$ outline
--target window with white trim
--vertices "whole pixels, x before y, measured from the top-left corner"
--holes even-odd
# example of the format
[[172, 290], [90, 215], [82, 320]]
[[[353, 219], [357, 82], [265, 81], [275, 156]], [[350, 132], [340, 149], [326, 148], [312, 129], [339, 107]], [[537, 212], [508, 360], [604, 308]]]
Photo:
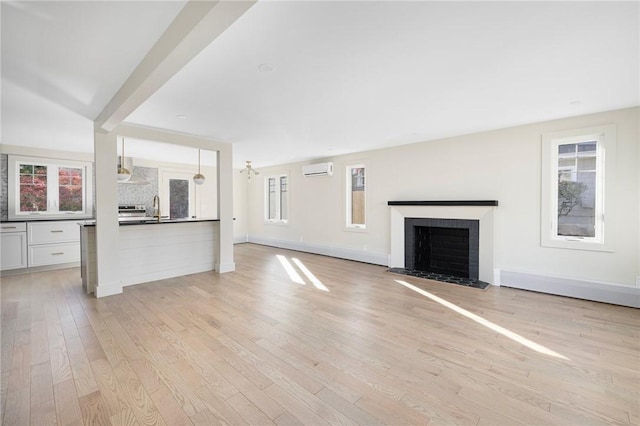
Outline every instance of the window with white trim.
[[35, 219], [67, 218], [73, 215], [79, 218], [91, 217], [93, 213], [92, 208], [92, 162], [9, 155], [8, 159], [9, 177], [9, 207], [8, 216], [10, 220]]
[[279, 175], [265, 178], [265, 220], [272, 222], [286, 223], [288, 220], [288, 175]]
[[366, 167], [364, 164], [348, 165], [346, 171], [346, 228], [366, 229]]
[[606, 221], [605, 211], [611, 212], [613, 200], [611, 187], [613, 180], [615, 152], [615, 126], [602, 127], [543, 135], [542, 245], [553, 247], [609, 251], [613, 249], [613, 239], [612, 224]]

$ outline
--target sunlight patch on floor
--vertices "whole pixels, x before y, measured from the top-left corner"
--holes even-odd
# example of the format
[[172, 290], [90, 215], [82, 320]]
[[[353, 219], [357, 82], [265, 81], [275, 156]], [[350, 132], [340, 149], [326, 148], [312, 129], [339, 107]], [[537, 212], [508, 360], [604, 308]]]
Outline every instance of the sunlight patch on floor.
[[[327, 292], [331, 291], [297, 258], [291, 258], [293, 262], [308, 280], [313, 284], [315, 288]], [[287, 273], [290, 279], [295, 283], [303, 285], [307, 284], [302, 277], [288, 259], [283, 255], [275, 255]]]
[[317, 279], [317, 278], [300, 260], [296, 258], [292, 258], [292, 260], [309, 280], [317, 289], [328, 292], [329, 290], [321, 281]]
[[543, 354], [566, 360], [570, 359], [541, 345], [525, 338], [505, 328], [491, 322], [456, 305], [415, 286], [404, 281], [400, 280], [394, 280], [398, 283], [456, 312], [488, 328], [525, 346], [533, 350]]
[[276, 255], [276, 256], [289, 276], [291, 280], [295, 283], [304, 285], [306, 284], [301, 277], [293, 267], [286, 257], [282, 255]]

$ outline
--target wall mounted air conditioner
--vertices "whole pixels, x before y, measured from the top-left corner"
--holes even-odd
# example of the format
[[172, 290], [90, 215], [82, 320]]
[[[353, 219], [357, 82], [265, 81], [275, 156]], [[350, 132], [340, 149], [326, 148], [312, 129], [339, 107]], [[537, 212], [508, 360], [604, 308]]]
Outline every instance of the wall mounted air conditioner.
[[331, 176], [333, 173], [333, 162], [324, 162], [326, 163], [321, 163], [306, 165], [302, 166], [302, 171], [304, 176], [308, 177], [315, 176]]

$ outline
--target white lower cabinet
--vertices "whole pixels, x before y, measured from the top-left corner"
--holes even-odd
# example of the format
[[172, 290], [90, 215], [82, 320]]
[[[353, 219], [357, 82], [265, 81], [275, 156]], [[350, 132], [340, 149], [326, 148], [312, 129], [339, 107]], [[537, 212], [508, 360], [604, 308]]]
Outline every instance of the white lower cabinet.
[[32, 267], [54, 265], [80, 262], [80, 234], [78, 222], [74, 221], [57, 221], [27, 222], [28, 246], [28, 266]]
[[53, 221], [31, 222], [27, 222], [28, 232], [28, 244], [30, 245], [50, 244], [72, 242], [79, 242], [80, 236], [79, 226], [76, 220], [70, 221]]
[[7, 270], [25, 268], [27, 267], [27, 241], [26, 224], [23, 222], [18, 222], [14, 223], [3, 223], [0, 227], [0, 270]]
[[29, 262], [29, 266], [33, 267], [38, 266], [52, 265], [66, 263], [78, 262], [80, 259], [80, 247], [79, 243], [61, 243], [59, 244], [30, 245], [28, 250]]
[[80, 262], [80, 228], [76, 220], [63, 221], [5, 222], [0, 225], [1, 258], [0, 267], [1, 271], [35, 267], [61, 265], [65, 267], [74, 265], [66, 265]]

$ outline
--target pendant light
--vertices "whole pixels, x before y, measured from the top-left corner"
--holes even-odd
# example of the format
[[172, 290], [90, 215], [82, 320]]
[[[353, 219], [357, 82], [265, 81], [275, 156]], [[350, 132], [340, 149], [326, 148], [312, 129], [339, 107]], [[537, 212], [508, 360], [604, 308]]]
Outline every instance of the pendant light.
[[201, 165], [200, 154], [200, 149], [198, 149], [198, 173], [193, 176], [193, 180], [196, 185], [200, 185], [204, 184], [205, 180], [205, 176], [201, 174], [200, 169]]
[[117, 178], [118, 182], [125, 182], [130, 180], [131, 178], [131, 172], [127, 169], [125, 167], [124, 140], [124, 136], [122, 139], [122, 147], [121, 162], [120, 166], [117, 171]]

